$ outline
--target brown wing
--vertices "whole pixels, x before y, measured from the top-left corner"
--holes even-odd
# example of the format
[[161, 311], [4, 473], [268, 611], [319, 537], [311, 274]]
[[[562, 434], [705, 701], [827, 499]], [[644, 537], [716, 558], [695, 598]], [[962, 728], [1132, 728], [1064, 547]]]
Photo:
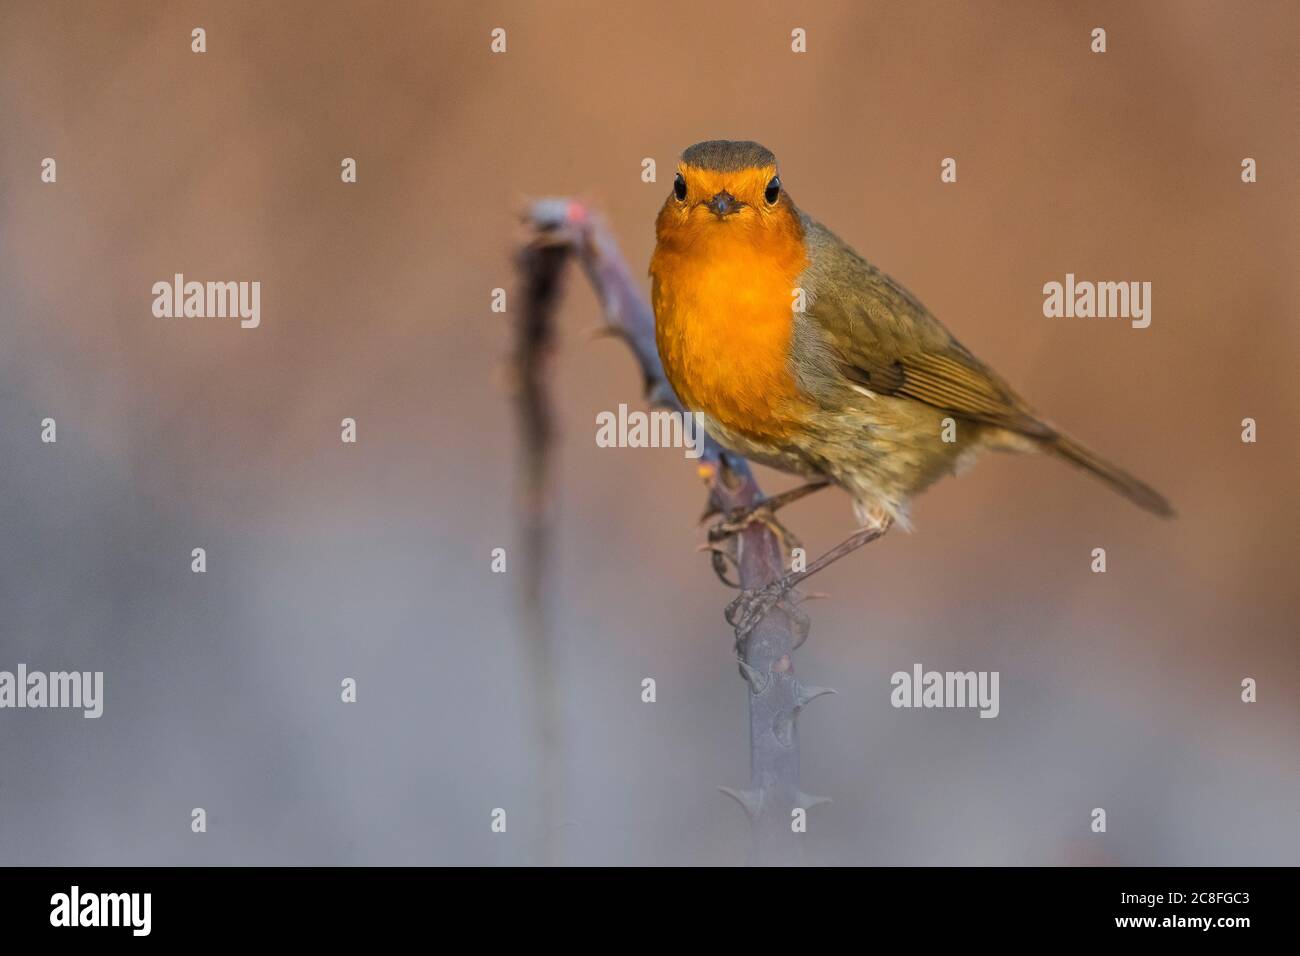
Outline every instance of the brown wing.
[[955, 416], [1004, 427], [1033, 437], [1049, 438], [1056, 433], [1041, 421], [1005, 381], [962, 346], [909, 292], [861, 258], [825, 228], [808, 219], [805, 224], [812, 264], [806, 277], [813, 295], [805, 314], [814, 321], [834, 351], [841, 374], [875, 393], [911, 399], [950, 412]]

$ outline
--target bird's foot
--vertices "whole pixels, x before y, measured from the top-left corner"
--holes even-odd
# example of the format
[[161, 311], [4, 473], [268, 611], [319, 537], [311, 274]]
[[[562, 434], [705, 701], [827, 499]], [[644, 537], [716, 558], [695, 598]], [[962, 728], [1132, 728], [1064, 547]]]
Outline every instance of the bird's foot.
[[800, 636], [798, 644], [802, 644], [807, 635], [808, 627], [808, 616], [798, 610], [798, 592], [793, 589], [795, 585], [803, 576], [795, 574], [788, 574], [760, 588], [744, 590], [726, 608], [724, 614], [726, 620], [734, 628], [737, 644], [743, 643], [753, 630], [774, 607], [780, 606], [789, 614]]
[[768, 528], [777, 539], [784, 553], [790, 553], [791, 549], [801, 547], [799, 539], [779, 521], [767, 503], [763, 502], [750, 508], [735, 509], [709, 528], [706, 543], [699, 548], [710, 553], [712, 566], [719, 579], [728, 586], [737, 588], [741, 585], [728, 577], [728, 563], [737, 565], [736, 542], [739, 535], [753, 525], [760, 524]]
[[726, 619], [735, 629], [737, 643], [741, 643], [773, 607], [780, 606], [789, 614], [800, 636], [796, 648], [807, 637], [808, 619], [797, 607], [800, 598], [795, 586], [846, 555], [883, 536], [892, 525], [888, 520], [883, 520], [878, 526], [864, 527], [815, 560], [803, 571], [792, 572], [761, 588], [746, 590], [728, 605], [725, 613]]
[[[802, 546], [797, 536], [782, 524], [776, 516], [778, 510], [828, 485], [829, 481], [817, 480], [765, 499], [750, 507], [733, 509], [724, 514], [721, 519], [709, 528], [707, 542], [700, 550], [708, 551], [716, 574], [727, 586], [740, 587], [727, 577], [727, 562], [736, 563], [734, 543], [737, 536], [755, 524], [760, 524], [768, 528], [775, 536], [786, 554]], [[704, 515], [705, 520], [718, 512], [711, 511]]]
[[792, 548], [801, 546], [799, 539], [779, 521], [768, 499], [754, 506], [733, 510], [709, 529], [708, 535], [710, 544], [716, 544], [733, 538], [746, 530], [753, 525], [760, 524], [768, 528], [776, 537], [787, 552]]

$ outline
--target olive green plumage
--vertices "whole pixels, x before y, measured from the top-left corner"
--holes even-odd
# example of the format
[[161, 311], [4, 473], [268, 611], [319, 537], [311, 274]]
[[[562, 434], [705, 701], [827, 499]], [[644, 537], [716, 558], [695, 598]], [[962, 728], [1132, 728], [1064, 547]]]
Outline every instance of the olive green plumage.
[[829, 426], [820, 429], [825, 447], [816, 464], [863, 498], [876, 498], [879, 508], [899, 520], [907, 499], [943, 475], [960, 470], [980, 452], [988, 449], [1053, 452], [1088, 470], [1144, 509], [1166, 516], [1174, 514], [1167, 500], [1152, 488], [1060, 432], [1039, 417], [1002, 377], [972, 354], [905, 288], [867, 262], [826, 228], [802, 214], [809, 265], [799, 282], [808, 299], [805, 311], [795, 317], [795, 346], [791, 351], [792, 368], [805, 393], [816, 397], [829, 415]]

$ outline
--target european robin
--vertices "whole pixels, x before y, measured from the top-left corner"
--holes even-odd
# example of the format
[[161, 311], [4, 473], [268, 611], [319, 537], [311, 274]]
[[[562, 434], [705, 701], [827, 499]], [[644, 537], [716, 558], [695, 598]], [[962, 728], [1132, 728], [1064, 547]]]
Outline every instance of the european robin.
[[706, 430], [723, 446], [756, 461], [821, 482], [836, 483], [852, 496], [860, 525], [882, 532], [894, 523], [907, 524], [908, 500], [944, 475], [959, 472], [986, 450], [1048, 452], [1082, 467], [1143, 508], [1166, 517], [1174, 513], [1164, 496], [1047, 423], [995, 372], [958, 342], [918, 299], [796, 206], [780, 179], [774, 154], [755, 142], [709, 141], [690, 146], [682, 155], [672, 190], [656, 220], [657, 241], [650, 267], [658, 349], [668, 379], [685, 409], [703, 414]]

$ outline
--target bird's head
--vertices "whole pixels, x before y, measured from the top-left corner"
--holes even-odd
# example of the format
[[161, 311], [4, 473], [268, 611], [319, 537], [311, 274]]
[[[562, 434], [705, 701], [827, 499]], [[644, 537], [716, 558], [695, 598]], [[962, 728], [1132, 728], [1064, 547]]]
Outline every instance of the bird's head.
[[801, 235], [798, 211], [781, 186], [775, 155], [756, 142], [715, 140], [696, 144], [683, 151], [671, 191], [657, 219], [656, 230], [659, 243], [688, 245], [713, 238], [761, 242], [764, 238], [787, 239], [793, 234]]

